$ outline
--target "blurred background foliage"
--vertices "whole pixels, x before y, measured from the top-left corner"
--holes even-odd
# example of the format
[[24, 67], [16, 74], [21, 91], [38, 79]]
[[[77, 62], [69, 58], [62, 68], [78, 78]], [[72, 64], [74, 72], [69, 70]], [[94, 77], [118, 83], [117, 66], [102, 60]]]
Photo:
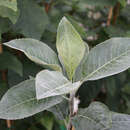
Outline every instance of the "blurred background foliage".
[[[80, 34], [83, 39], [88, 43], [91, 48], [99, 43], [112, 37], [130, 37], [130, 2], [126, 0], [0, 0], [0, 98], [9, 88], [18, 83], [26, 79], [30, 76], [34, 77], [36, 73], [43, 69], [43, 68], [37, 65], [32, 62], [22, 53], [18, 51], [2, 46], [2, 43], [14, 39], [27, 37], [28, 38], [32, 38], [40, 40], [44, 42], [56, 51], [55, 47], [56, 37], [56, 30], [59, 22], [62, 17], [65, 16], [68, 18]], [[91, 101], [100, 101], [108, 105], [111, 110], [118, 112], [126, 113], [130, 114], [130, 70], [123, 72], [123, 73], [96, 81], [91, 81], [84, 83], [77, 93], [80, 100], [80, 107], [87, 107]], [[0, 130], [61, 130], [65, 130], [65, 128], [62, 120], [58, 120], [57, 116], [54, 116], [50, 111], [46, 111], [38, 114], [29, 118], [24, 119], [16, 121], [10, 121], [0, 120]], [[62, 111], [66, 111], [61, 105]]]

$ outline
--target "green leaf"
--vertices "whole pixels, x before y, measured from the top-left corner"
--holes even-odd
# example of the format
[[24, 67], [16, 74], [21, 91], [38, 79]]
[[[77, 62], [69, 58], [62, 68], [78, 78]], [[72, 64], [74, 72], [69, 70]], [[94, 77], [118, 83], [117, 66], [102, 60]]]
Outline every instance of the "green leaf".
[[37, 99], [42, 99], [48, 97], [59, 95], [61, 95], [69, 93], [78, 89], [80, 85], [80, 82], [76, 82], [72, 84], [71, 82], [66, 79], [61, 72], [55, 71], [44, 70], [40, 72], [36, 75], [36, 93]]
[[84, 71], [84, 67], [85, 67], [87, 63], [86, 60], [89, 53], [89, 48], [88, 44], [84, 42], [86, 48], [85, 51], [84, 56], [80, 63], [75, 72], [75, 74], [73, 78], [74, 81], [78, 81], [82, 79], [83, 78], [85, 74]]
[[99, 1], [94, 0], [90, 1], [92, 0], [80, 0], [82, 1], [86, 4], [93, 6], [101, 7], [108, 6], [114, 6], [118, 0], [97, 0]]
[[121, 25], [117, 26], [116, 25], [114, 26], [109, 26], [105, 28], [104, 27], [105, 32], [110, 36], [108, 37], [124, 37], [126, 34], [126, 29], [122, 28]]
[[0, 17], [0, 42], [2, 40], [1, 37], [2, 33], [7, 32], [10, 28], [11, 24], [12, 25], [10, 20], [9, 19]]
[[41, 124], [47, 129], [45, 130], [52, 130], [53, 129], [54, 119], [52, 115], [47, 115], [45, 116], [44, 114], [44, 117], [40, 119]]
[[0, 54], [0, 70], [3, 70], [8, 69], [12, 70], [17, 73], [21, 76], [23, 75], [23, 68], [22, 64], [15, 56], [8, 52], [3, 52], [5, 53]]
[[130, 38], [112, 38], [98, 45], [92, 49], [88, 55], [88, 56], [85, 62], [86, 65], [83, 69], [85, 74], [84, 75], [84, 81], [91, 80], [95, 80], [99, 79], [116, 74], [121, 72], [124, 71], [130, 67]]
[[84, 55], [85, 50], [85, 46], [83, 41], [78, 33], [69, 21], [64, 17], [63, 17], [59, 24], [57, 32], [57, 42], [56, 42], [58, 53], [62, 60], [60, 61], [62, 61], [64, 65], [68, 76], [71, 81], [74, 74], [76, 69], [80, 63]]
[[0, 6], [4, 6], [11, 9], [15, 11], [17, 11], [17, 0], [0, 0]]
[[0, 6], [0, 16], [5, 18], [9, 18], [13, 24], [15, 24], [17, 20], [18, 16], [18, 12], [16, 12], [9, 8], [8, 7]]
[[1, 82], [0, 80], [0, 100], [4, 94], [8, 89], [7, 84], [5, 82]]
[[5, 94], [0, 102], [0, 118], [3, 119], [8, 119], [12, 120], [16, 119], [20, 119], [31, 116], [37, 113], [47, 109], [61, 102], [62, 101], [62, 97], [61, 96], [57, 96], [49, 98], [45, 98], [44, 100], [39, 100], [39, 102], [36, 98], [35, 91], [35, 80], [27, 80], [15, 86], [8, 90], [6, 94]]
[[126, 7], [127, 3], [127, 1], [125, 0], [118, 0], [123, 7]]
[[55, 70], [59, 70], [60, 71], [61, 69], [59, 65], [59, 62], [57, 56], [53, 50], [44, 43], [37, 40], [32, 39], [28, 38], [24, 38], [26, 39], [18, 39], [10, 41], [6, 43], [3, 43], [3, 44], [12, 48], [17, 49], [25, 53], [25, 54], [28, 58], [36, 63], [37, 63], [45, 67], [48, 67]]
[[75, 127], [76, 130], [106, 130], [111, 128], [111, 124], [112, 122], [111, 118], [111, 114], [109, 110], [104, 104], [97, 102], [93, 102], [88, 108], [81, 110], [77, 116], [73, 119], [73, 123]]
[[127, 94], [130, 95], [130, 83], [126, 84], [122, 89], [122, 93], [123, 92]]
[[89, 107], [85, 109], [83, 109], [79, 112], [77, 116], [73, 118], [73, 125], [75, 126], [75, 130], [129, 130], [130, 126], [130, 115], [123, 114], [112, 112], [103, 104], [98, 102], [95, 102], [91, 103]]
[[58, 104], [57, 104], [54, 106], [48, 109], [47, 110], [51, 112], [55, 115], [58, 120], [65, 120], [66, 118], [69, 114], [69, 105], [68, 101], [64, 100], [60, 103]]
[[87, 34], [85, 28], [84, 29], [83, 25], [81, 25], [73, 19], [74, 18], [68, 15], [66, 15], [66, 17], [72, 24], [77, 31], [81, 36], [82, 38], [86, 39], [87, 38]]
[[112, 112], [111, 116], [112, 114], [112, 128], [109, 130], [129, 130], [130, 128], [130, 115], [117, 113], [113, 112]]
[[35, 0], [18, 0], [18, 6], [20, 11], [20, 15], [18, 19], [16, 24], [15, 25], [14, 29], [25, 36], [26, 37], [37, 39], [39, 40], [41, 38], [42, 34], [44, 31], [49, 21], [48, 18], [47, 14], [45, 12], [44, 8], [39, 6], [38, 5]]

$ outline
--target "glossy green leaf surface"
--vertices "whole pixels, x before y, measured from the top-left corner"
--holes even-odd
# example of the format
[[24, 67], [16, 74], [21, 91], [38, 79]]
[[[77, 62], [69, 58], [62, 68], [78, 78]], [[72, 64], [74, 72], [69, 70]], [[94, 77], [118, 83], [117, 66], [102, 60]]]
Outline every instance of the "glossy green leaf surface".
[[69, 93], [78, 89], [80, 85], [80, 82], [70, 83], [72, 82], [68, 81], [66, 77], [64, 77], [62, 73], [57, 71], [54, 71], [44, 70], [40, 72], [39, 72], [36, 77], [36, 93], [37, 99], [42, 99], [48, 97], [59, 95], [61, 95]]
[[88, 55], [87, 60], [86, 58], [85, 64], [86, 64], [83, 69], [85, 74], [84, 75], [84, 81], [91, 80], [95, 80], [99, 79], [116, 74], [121, 72], [124, 71], [130, 67], [130, 38], [112, 38], [98, 45], [92, 49]]
[[60, 68], [58, 59], [56, 53], [49, 47], [44, 43], [34, 39], [24, 38], [26, 39], [18, 39], [10, 41], [6, 43], [3, 44], [5, 45], [12, 48], [19, 50], [25, 53], [25, 54], [28, 58], [36, 63], [40, 64], [41, 66], [48, 67], [55, 70], [59, 70], [62, 68]]
[[27, 80], [15, 86], [8, 90], [6, 94], [3, 97], [0, 102], [0, 118], [3, 119], [9, 119], [13, 120], [16, 119], [20, 119], [31, 116], [37, 113], [47, 109], [50, 107], [59, 103], [62, 101], [62, 97], [61, 96], [57, 96], [52, 98], [47, 98], [38, 101], [36, 98], [35, 89], [35, 80]]
[[59, 24], [57, 32], [57, 40], [56, 44], [59, 56], [61, 57], [61, 61], [62, 61], [66, 70], [68, 76], [71, 81], [74, 74], [76, 69], [80, 63], [84, 55], [85, 50], [85, 46], [83, 41], [78, 33], [69, 21], [64, 17], [63, 17]]

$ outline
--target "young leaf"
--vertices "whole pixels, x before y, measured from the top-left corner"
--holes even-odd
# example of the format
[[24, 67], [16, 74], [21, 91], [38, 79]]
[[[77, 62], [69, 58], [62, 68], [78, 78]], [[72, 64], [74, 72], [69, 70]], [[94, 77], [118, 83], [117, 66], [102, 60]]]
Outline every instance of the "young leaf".
[[83, 41], [78, 33], [69, 21], [64, 17], [63, 17], [59, 24], [57, 32], [57, 40], [56, 44], [59, 56], [60, 56], [64, 65], [68, 76], [71, 81], [72, 79], [72, 78], [74, 74], [76, 69], [80, 63], [84, 55], [85, 50], [85, 46]]
[[42, 99], [48, 97], [59, 95], [70, 93], [70, 92], [78, 89], [80, 85], [80, 82], [77, 82], [73, 83], [73, 84], [64, 77], [61, 72], [55, 71], [44, 70], [40, 72], [39, 72], [36, 77], [36, 93], [37, 99]]
[[45, 67], [48, 67], [55, 70], [61, 70], [61, 67], [60, 69], [58, 58], [54, 51], [44, 43], [40, 41], [28, 38], [24, 38], [22, 39], [18, 39], [10, 41], [6, 43], [2, 43], [7, 46], [21, 51], [25, 53], [25, 54], [28, 58], [36, 63], [37, 63]]
[[111, 39], [106, 41], [98, 45], [92, 49], [88, 55], [84, 68], [82, 68], [84, 71], [84, 81], [91, 80], [95, 80], [99, 79], [116, 74], [121, 72], [124, 71], [130, 67], [130, 38], [113, 38]]
[[23, 68], [22, 64], [15, 56], [8, 52], [2, 52], [4, 53], [0, 54], [0, 70], [8, 69], [12, 70], [21, 76], [23, 75]]
[[83, 58], [80, 63], [75, 72], [75, 74], [73, 78], [73, 81], [77, 81], [81, 80], [84, 76], [84, 67], [85, 67], [87, 63], [86, 60], [89, 53], [89, 48], [88, 44], [84, 42], [86, 48], [85, 49], [84, 57]]
[[68, 15], [66, 15], [66, 17], [72, 24], [77, 31], [83, 39], [86, 39], [87, 37], [87, 35], [85, 27], [84, 27], [80, 25], [79, 24], [78, 22], [74, 20], [72, 16]]
[[16, 119], [20, 119], [31, 116], [37, 113], [47, 109], [61, 102], [62, 101], [62, 97], [61, 96], [57, 96], [48, 98], [46, 98], [42, 100], [37, 101], [35, 93], [35, 80], [26, 80], [19, 84], [8, 90], [6, 94], [5, 94], [0, 102], [0, 118], [3, 119], [8, 119], [12, 120]]

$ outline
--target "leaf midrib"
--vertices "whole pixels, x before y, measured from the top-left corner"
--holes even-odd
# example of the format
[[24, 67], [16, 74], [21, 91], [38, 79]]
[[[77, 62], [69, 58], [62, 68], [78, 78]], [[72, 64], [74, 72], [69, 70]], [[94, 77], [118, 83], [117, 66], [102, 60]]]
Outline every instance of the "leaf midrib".
[[[100, 67], [96, 70], [91, 73], [86, 77], [85, 76], [85, 81], [90, 80], [88, 79], [92, 76], [104, 67], [108, 65], [109, 64], [111, 64], [111, 62], [115, 61], [122, 56], [128, 53], [129, 51], [130, 53], [130, 50], [129, 50], [125, 52], [121, 54], [121, 55], [114, 58]], [[83, 79], [83, 81], [84, 81], [84, 80]]]
[[[31, 101], [36, 100], [36, 98], [30, 98], [30, 99], [20, 103], [12, 106], [13, 107], [9, 107], [7, 110], [6, 108], [6, 112], [17, 107], [17, 106], [27, 103]], [[0, 112], [0, 113], [4, 113], [2, 112]]]
[[97, 122], [93, 119], [86, 116], [80, 115], [78, 115], [79, 117], [87, 119], [97, 124], [99, 124], [106, 129], [107, 127], [101, 123], [99, 122]]

